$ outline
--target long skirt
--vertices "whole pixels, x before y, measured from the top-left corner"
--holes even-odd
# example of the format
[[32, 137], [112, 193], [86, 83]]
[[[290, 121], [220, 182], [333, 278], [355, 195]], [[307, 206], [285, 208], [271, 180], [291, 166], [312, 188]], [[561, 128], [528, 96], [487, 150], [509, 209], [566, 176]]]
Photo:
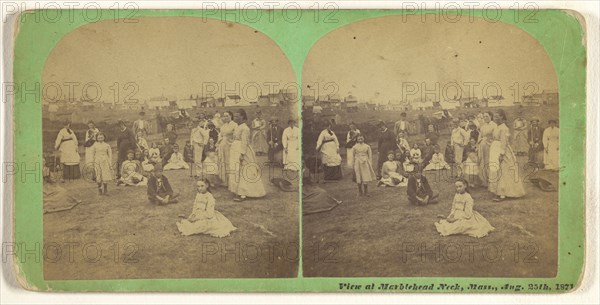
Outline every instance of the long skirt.
[[229, 236], [232, 231], [236, 230], [236, 228], [224, 215], [217, 211], [214, 211], [214, 215], [212, 218], [208, 219], [197, 220], [192, 222], [187, 219], [182, 220], [176, 223], [177, 226], [182, 235], [187, 236], [195, 234], [206, 234], [215, 237], [224, 237]]
[[217, 157], [218, 175], [221, 181], [223, 186], [228, 186], [228, 181], [230, 169], [229, 168], [229, 161], [231, 146], [231, 144], [224, 139], [219, 145]]
[[324, 165], [324, 179], [327, 180], [341, 180], [342, 178], [342, 174], [341, 167], [340, 165], [334, 166], [330, 166]]
[[475, 211], [473, 211], [473, 216], [469, 219], [462, 219], [451, 223], [445, 220], [442, 220], [439, 222], [434, 223], [437, 230], [441, 236], [445, 236], [459, 234], [467, 235], [473, 237], [480, 238], [486, 236], [490, 232], [494, 230], [494, 228], [482, 215]]
[[287, 153], [284, 151], [283, 157], [284, 169], [294, 171], [299, 171], [300, 167], [300, 160], [299, 145], [297, 141], [291, 142], [291, 140], [288, 144]]
[[516, 162], [516, 158], [510, 146], [508, 146], [502, 159], [500, 161], [501, 142], [497, 141], [494, 141], [490, 148], [488, 183], [488, 190], [498, 196], [502, 196], [516, 198], [525, 196], [525, 190], [520, 175], [520, 170], [519, 166]]
[[252, 133], [251, 140], [252, 144], [251, 145], [257, 154], [258, 153], [267, 153], [268, 149], [268, 144], [266, 138], [266, 132], [263, 130], [254, 130]]
[[66, 180], [72, 180], [79, 179], [81, 176], [80, 168], [79, 164], [72, 165], [62, 164], [63, 168], [63, 179]]
[[101, 183], [105, 183], [109, 181], [112, 181], [114, 176], [110, 163], [110, 162], [107, 158], [105, 159], [98, 159], [94, 160], [94, 167], [96, 175], [96, 182]]
[[257, 198], [265, 196], [266, 192], [263, 183], [261, 179], [262, 171], [257, 161], [253, 150], [249, 144], [245, 150], [244, 158], [240, 163], [240, 159], [242, 148], [242, 142], [237, 140], [232, 143], [230, 152], [229, 161], [230, 172], [228, 189], [236, 195]]
[[480, 142], [478, 150], [479, 170], [479, 175], [482, 185], [487, 187], [489, 179], [488, 180], [489, 172], [490, 148], [491, 144], [484, 140]]
[[520, 154], [524, 154], [528, 152], [529, 151], [529, 147], [527, 131], [525, 130], [517, 130], [519, 131], [515, 131], [515, 134], [513, 140], [513, 144], [515, 152], [515, 153]]
[[366, 156], [359, 155], [355, 160], [354, 168], [355, 176], [356, 183], [365, 183], [370, 182], [376, 180], [376, 175], [374, 171], [371, 163]]
[[548, 147], [546, 148], [548, 152], [547, 153], [544, 149], [544, 168], [550, 170], [558, 170], [559, 168], [559, 142], [557, 141], [549, 141], [547, 145]]

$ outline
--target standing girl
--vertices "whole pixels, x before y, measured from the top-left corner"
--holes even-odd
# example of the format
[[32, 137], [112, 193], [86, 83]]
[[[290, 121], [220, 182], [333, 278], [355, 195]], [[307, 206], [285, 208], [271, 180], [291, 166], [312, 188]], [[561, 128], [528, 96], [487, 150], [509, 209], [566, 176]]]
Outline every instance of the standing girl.
[[473, 210], [474, 202], [468, 190], [468, 185], [467, 181], [463, 179], [460, 179], [455, 182], [456, 193], [453, 200], [451, 212], [448, 217], [435, 223], [435, 227], [441, 236], [445, 236], [457, 234], [462, 234], [478, 238], [484, 237], [495, 228], [480, 214]]
[[477, 152], [478, 152], [479, 169], [479, 173], [480, 179], [482, 186], [487, 186], [488, 184], [490, 148], [491, 144], [493, 141], [493, 135], [494, 131], [497, 127], [497, 124], [493, 121], [494, 117], [491, 112], [487, 112], [482, 114], [483, 122], [480, 128], [480, 133]]
[[99, 132], [98, 128], [96, 128], [94, 121], [89, 121], [88, 126], [90, 128], [86, 131], [85, 138], [86, 139], [84, 143], [85, 151], [84, 178], [90, 178], [90, 180], [95, 181], [94, 162], [92, 154], [92, 150], [91, 148], [96, 141], [96, 137]]
[[228, 189], [235, 195], [234, 201], [243, 201], [248, 197], [259, 198], [265, 196], [266, 192], [261, 178], [260, 167], [257, 166], [256, 156], [249, 142], [250, 134], [250, 129], [247, 125], [247, 116], [245, 110], [239, 109], [235, 114], [235, 119], [238, 124], [233, 134], [234, 141], [231, 145], [231, 149], [229, 157], [229, 165], [235, 174], [230, 177]]
[[348, 167], [352, 167], [354, 166], [354, 162], [352, 153], [352, 149], [354, 145], [355, 145], [357, 141], [356, 140], [357, 136], [360, 134], [360, 130], [355, 127], [357, 126], [353, 123], [350, 123], [349, 128], [350, 126], [350, 129], [347, 134], [346, 143], [346, 153], [347, 163]]
[[497, 125], [493, 133], [493, 141], [490, 147], [489, 159], [488, 190], [496, 195], [495, 201], [499, 201], [503, 200], [507, 197], [517, 198], [525, 196], [525, 192], [519, 171], [519, 165], [517, 164], [515, 155], [512, 148], [509, 144], [510, 134], [509, 128], [506, 125], [506, 116], [503, 110], [498, 110], [494, 115], [494, 119]]
[[218, 140], [216, 144], [217, 146], [217, 152], [219, 171], [219, 177], [223, 185], [224, 186], [228, 186], [229, 170], [229, 159], [231, 147], [234, 139], [233, 138], [234, 131], [238, 125], [236, 122], [232, 121], [233, 117], [233, 112], [229, 111], [225, 111], [223, 114], [222, 119], [223, 124], [221, 126]]
[[112, 157], [112, 152], [111, 148], [109, 144], [105, 142], [105, 136], [103, 132], [98, 132], [96, 136], [96, 141], [91, 148], [91, 155], [93, 160], [94, 168], [96, 175], [96, 180], [98, 188], [99, 195], [108, 195], [107, 190], [107, 186], [108, 182], [112, 181], [114, 176], [111, 169]]
[[372, 164], [372, 151], [370, 146], [365, 143], [365, 136], [361, 134], [357, 136], [357, 144], [352, 148], [352, 152], [354, 157], [354, 170], [359, 192], [357, 196], [368, 196], [368, 190], [367, 183], [376, 180], [376, 175], [373, 169]]

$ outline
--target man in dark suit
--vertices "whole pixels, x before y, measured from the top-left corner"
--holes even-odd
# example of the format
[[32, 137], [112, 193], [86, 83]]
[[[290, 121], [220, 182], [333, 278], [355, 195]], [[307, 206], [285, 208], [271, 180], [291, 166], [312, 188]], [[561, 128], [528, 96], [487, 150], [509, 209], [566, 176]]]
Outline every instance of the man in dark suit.
[[118, 158], [117, 161], [117, 179], [121, 178], [120, 177], [120, 168], [123, 161], [127, 159], [127, 152], [130, 150], [135, 150], [137, 146], [136, 141], [134, 134], [131, 130], [127, 128], [126, 124], [121, 119], [118, 123], [120, 128], [117, 139]]
[[543, 135], [543, 128], [539, 126], [539, 117], [533, 117], [530, 123], [530, 127], [528, 131], [529, 153], [529, 162], [538, 165], [542, 162], [543, 142], [542, 143]]
[[380, 133], [378, 139], [378, 157], [377, 168], [376, 170], [378, 175], [378, 179], [381, 179], [381, 171], [383, 163], [387, 160], [387, 152], [395, 150], [396, 142], [396, 137], [394, 131], [388, 129], [383, 121], [378, 122], [378, 126], [380, 129]]

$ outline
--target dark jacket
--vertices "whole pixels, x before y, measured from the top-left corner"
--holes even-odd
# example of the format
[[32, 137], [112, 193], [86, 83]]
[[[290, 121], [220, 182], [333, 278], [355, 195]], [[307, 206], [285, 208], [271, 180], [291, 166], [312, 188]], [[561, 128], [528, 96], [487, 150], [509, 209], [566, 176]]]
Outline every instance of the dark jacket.
[[391, 150], [395, 150], [396, 144], [396, 137], [393, 131], [388, 128], [386, 131], [382, 132], [379, 133], [378, 144], [378, 151], [380, 155], [383, 154], [387, 154], [387, 152]]
[[122, 156], [126, 155], [127, 151], [131, 149], [135, 149], [137, 147], [135, 137], [132, 131], [128, 128], [127, 128], [123, 131], [120, 130], [117, 139], [117, 144], [119, 155]]
[[158, 182], [160, 181], [155, 177], [153, 173], [148, 179], [147, 188], [147, 195], [150, 200], [156, 200], [156, 195], [157, 195], [163, 198], [167, 195], [171, 196], [173, 195], [173, 191], [169, 182], [166, 176], [162, 174], [161, 180], [162, 184]]
[[530, 126], [529, 130], [528, 131], [528, 141], [530, 142], [537, 143], [538, 145], [535, 150], [541, 151], [543, 148], [543, 141], [542, 141], [544, 129], [540, 126], [539, 125], [537, 126]]
[[278, 126], [271, 126], [267, 131], [267, 142], [268, 142], [272, 141], [274, 145], [272, 148], [277, 150], [282, 149], [282, 144], [281, 139], [283, 131], [283, 129]]
[[419, 189], [418, 186], [417, 179], [411, 174], [408, 180], [407, 191], [409, 202], [413, 203], [417, 203], [417, 196], [422, 198], [428, 195], [430, 197], [434, 194], [430, 186], [426, 177], [422, 175], [421, 178], [421, 186]]

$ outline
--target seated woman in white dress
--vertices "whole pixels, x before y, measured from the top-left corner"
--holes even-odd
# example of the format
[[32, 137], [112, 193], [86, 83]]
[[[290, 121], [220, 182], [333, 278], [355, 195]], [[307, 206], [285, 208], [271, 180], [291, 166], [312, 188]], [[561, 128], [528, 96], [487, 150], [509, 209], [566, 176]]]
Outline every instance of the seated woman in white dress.
[[434, 152], [432, 155], [428, 165], [426, 166], [424, 170], [427, 171], [432, 171], [446, 169], [450, 169], [449, 163], [448, 165], [444, 159], [444, 155], [440, 152], [440, 149], [438, 145], [434, 145]]
[[435, 227], [441, 236], [446, 236], [458, 234], [461, 234], [479, 238], [486, 236], [490, 232], [494, 230], [494, 227], [480, 214], [472, 209], [474, 204], [473, 199], [468, 191], [468, 183], [465, 179], [460, 179], [455, 182], [456, 192], [452, 205], [451, 212], [449, 216], [435, 223]]
[[127, 186], [142, 186], [147, 185], [147, 178], [144, 177], [142, 173], [143, 169], [141, 163], [137, 160], [133, 159], [135, 155], [133, 150], [129, 150], [127, 153], [127, 160], [122, 162], [120, 172], [122, 177], [117, 181], [117, 185], [124, 184]]
[[229, 236], [232, 231], [236, 230], [236, 227], [222, 214], [218, 211], [215, 210], [216, 201], [212, 194], [210, 193], [208, 180], [204, 179], [196, 182], [197, 192], [194, 202], [193, 210], [190, 216], [186, 219], [178, 221], [176, 224], [182, 235], [187, 236], [195, 234], [206, 234], [215, 237], [224, 237]]
[[408, 179], [401, 174], [401, 168], [398, 166], [402, 166], [401, 163], [395, 160], [395, 153], [391, 150], [387, 155], [388, 160], [384, 162], [381, 169], [382, 177], [379, 182], [377, 186], [390, 186], [394, 187], [407, 185]]
[[170, 170], [185, 169], [189, 169], [189, 166], [184, 160], [183, 154], [179, 151], [179, 147], [176, 143], [173, 147], [173, 152], [167, 163], [163, 168], [163, 170]]

